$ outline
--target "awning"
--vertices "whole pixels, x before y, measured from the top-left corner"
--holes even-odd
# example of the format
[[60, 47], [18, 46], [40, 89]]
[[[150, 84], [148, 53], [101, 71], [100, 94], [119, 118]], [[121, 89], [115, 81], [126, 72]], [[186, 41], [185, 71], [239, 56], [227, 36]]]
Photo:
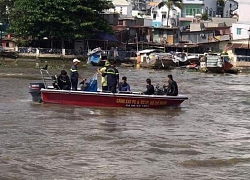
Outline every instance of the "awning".
[[183, 21], [192, 22], [193, 20], [193, 18], [180, 17], [179, 20], [179, 21]]
[[248, 44], [238, 43], [234, 43], [236, 44], [233, 43], [231, 44], [227, 44], [224, 49], [224, 51], [235, 49], [248, 49]]
[[95, 38], [100, 39], [106, 41], [111, 41], [118, 42], [118, 41], [115, 37], [104, 32], [96, 32], [95, 34]]

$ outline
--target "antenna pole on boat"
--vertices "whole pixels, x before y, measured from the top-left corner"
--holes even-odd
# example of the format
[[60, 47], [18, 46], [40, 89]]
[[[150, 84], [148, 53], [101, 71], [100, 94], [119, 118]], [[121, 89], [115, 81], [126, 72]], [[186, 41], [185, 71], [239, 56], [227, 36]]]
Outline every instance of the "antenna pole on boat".
[[88, 39], [87, 41], [87, 45], [88, 53], [90, 51], [89, 46]]

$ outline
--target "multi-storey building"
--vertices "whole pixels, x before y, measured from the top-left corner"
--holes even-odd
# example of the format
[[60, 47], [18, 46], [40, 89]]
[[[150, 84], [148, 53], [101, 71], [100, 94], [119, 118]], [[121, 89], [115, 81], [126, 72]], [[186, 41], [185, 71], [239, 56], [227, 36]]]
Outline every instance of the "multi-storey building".
[[112, 2], [114, 6], [114, 8], [108, 10], [109, 13], [115, 13], [120, 14], [121, 17], [132, 17], [132, 5], [128, 2], [125, 0], [112, 0]]
[[238, 1], [240, 0], [225, 0], [223, 10], [223, 17], [231, 17], [235, 14], [238, 14]]
[[[154, 27], [158, 27], [165, 26], [174, 27], [178, 25], [177, 23], [178, 19], [178, 15], [180, 14], [181, 10], [177, 7], [172, 7], [169, 11], [167, 6], [166, 5], [158, 9], [158, 6], [152, 7], [151, 11], [152, 25]], [[168, 13], [168, 11], [169, 12], [169, 16]], [[169, 17], [169, 20], [168, 18]]]
[[238, 6], [238, 14], [239, 18], [237, 23], [233, 23], [232, 25], [232, 29], [233, 39], [240, 39], [249, 38], [250, 34], [250, 18], [249, 20], [250, 14], [250, 10], [249, 12], [250, 6], [250, 1], [248, 0], [240, 0]]
[[181, 27], [182, 26], [187, 26], [192, 22], [196, 15], [200, 16], [204, 13], [205, 13], [209, 16], [207, 17], [215, 17], [217, 12], [217, 0], [183, 0], [182, 10], [181, 17], [179, 18]]

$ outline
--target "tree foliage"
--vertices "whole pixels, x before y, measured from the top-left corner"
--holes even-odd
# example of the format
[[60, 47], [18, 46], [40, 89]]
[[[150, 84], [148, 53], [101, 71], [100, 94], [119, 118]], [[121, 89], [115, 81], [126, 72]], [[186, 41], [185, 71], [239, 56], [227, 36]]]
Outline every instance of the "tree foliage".
[[201, 19], [204, 20], [208, 20], [208, 14], [207, 13], [203, 13]]
[[9, 18], [11, 8], [12, 9], [14, 2], [14, 0], [0, 0], [0, 22], [6, 24], [10, 23], [9, 22]]
[[81, 37], [85, 36], [86, 37], [90, 36], [95, 31], [109, 31], [111, 30], [109, 26], [106, 21], [102, 18], [101, 14], [105, 9], [109, 9], [112, 5], [111, 1], [105, 0], [15, 0], [13, 8], [10, 15], [11, 20], [10, 23], [10, 30], [16, 35], [20, 37], [50, 37], [48, 38], [55, 37], [63, 39], [69, 39]]

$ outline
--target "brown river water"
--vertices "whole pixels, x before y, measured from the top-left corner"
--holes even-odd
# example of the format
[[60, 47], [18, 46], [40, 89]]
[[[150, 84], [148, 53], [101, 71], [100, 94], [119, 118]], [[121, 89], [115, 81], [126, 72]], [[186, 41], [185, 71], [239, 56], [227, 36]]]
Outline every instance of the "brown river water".
[[[119, 180], [200, 180], [241, 180], [250, 178], [250, 113], [249, 109], [250, 101], [250, 88], [249, 75], [245, 74], [233, 75], [222, 75], [206, 74], [177, 69], [171, 71], [125, 68], [119, 68], [120, 76], [127, 76], [132, 89], [136, 91], [145, 90], [145, 79], [151, 77], [153, 84], [166, 82], [167, 75], [171, 73], [178, 84], [180, 93], [185, 94], [190, 98], [178, 108], [154, 109], [130, 109], [92, 108], [47, 104], [37, 104], [32, 102], [28, 90], [29, 82], [37, 82], [40, 78], [39, 70], [31, 67], [23, 68], [19, 67], [13, 68], [0, 66], [0, 179], [26, 179], [48, 179]], [[87, 78], [94, 74], [96, 67], [84, 68], [79, 66], [79, 72]], [[52, 73], [59, 72], [53, 68]]]

